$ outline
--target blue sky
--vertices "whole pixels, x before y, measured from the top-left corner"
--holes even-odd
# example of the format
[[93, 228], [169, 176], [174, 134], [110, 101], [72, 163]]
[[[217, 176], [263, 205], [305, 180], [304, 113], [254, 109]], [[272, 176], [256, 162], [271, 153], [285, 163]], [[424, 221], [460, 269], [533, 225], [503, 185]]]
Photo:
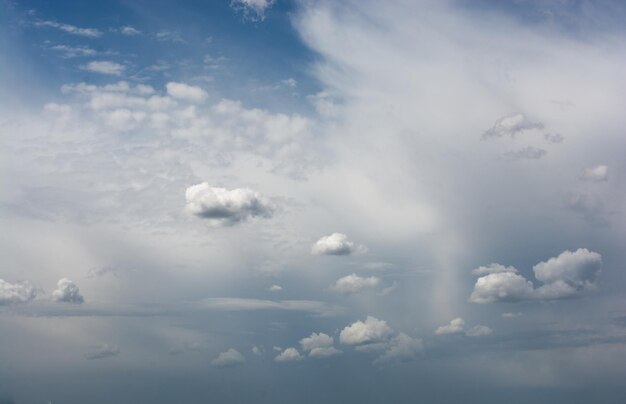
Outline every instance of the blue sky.
[[622, 403], [626, 373], [625, 178], [626, 36], [621, 22], [626, 10], [620, 2], [553, 1], [274, 1], [268, 0], [87, 2], [2, 1], [0, 5], [0, 257], [0, 403], [219, 402], [316, 403], [379, 402], [472, 403]]

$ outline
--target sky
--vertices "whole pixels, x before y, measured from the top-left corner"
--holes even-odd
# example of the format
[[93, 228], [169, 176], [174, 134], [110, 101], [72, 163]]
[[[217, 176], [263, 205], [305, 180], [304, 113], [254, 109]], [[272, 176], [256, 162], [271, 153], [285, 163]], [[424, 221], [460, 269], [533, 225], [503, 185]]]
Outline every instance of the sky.
[[0, 403], [394, 403], [622, 403], [626, 394], [626, 131], [626, 5], [619, 1], [357, 0], [73, 1], [0, 0]]

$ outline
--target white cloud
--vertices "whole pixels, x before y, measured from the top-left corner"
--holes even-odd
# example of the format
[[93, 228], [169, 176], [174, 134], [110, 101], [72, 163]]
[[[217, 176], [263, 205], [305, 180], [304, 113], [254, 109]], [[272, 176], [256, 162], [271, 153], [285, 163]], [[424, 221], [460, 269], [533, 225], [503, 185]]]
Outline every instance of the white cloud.
[[52, 292], [52, 297], [56, 302], [75, 303], [79, 304], [84, 302], [84, 298], [80, 293], [78, 286], [71, 280], [67, 278], [63, 278], [58, 281], [57, 285], [57, 289]]
[[377, 287], [380, 283], [380, 278], [374, 276], [368, 277], [361, 277], [353, 273], [353, 274], [343, 277], [337, 280], [334, 284], [330, 286], [330, 290], [343, 294], [351, 294], [360, 292], [366, 289], [372, 289]]
[[287, 348], [273, 359], [275, 360], [273, 361], [280, 362], [298, 361], [303, 359], [303, 357], [295, 348], [291, 347]]
[[385, 321], [368, 315], [365, 321], [366, 322], [358, 321], [344, 328], [340, 334], [340, 341], [342, 344], [353, 345], [371, 344], [386, 341], [393, 333], [393, 329], [389, 327]]
[[208, 220], [211, 225], [218, 226], [230, 226], [255, 217], [268, 218], [272, 216], [274, 209], [272, 204], [257, 192], [246, 188], [238, 188], [230, 190], [223, 188], [209, 186], [207, 183], [201, 183], [188, 187], [185, 193], [186, 204], [185, 208], [187, 212], [198, 217]]
[[300, 340], [299, 342], [302, 347], [303, 351], [309, 351], [315, 348], [322, 347], [328, 347], [333, 345], [334, 339], [328, 335], [324, 333], [313, 333], [308, 337], [306, 337]]
[[483, 139], [492, 138], [496, 138], [506, 136], [514, 137], [517, 134], [527, 130], [538, 129], [543, 129], [544, 127], [543, 123], [530, 121], [524, 114], [519, 113], [510, 116], [506, 116], [498, 119], [490, 129], [483, 133], [482, 137]]
[[517, 273], [504, 272], [502, 273], [494, 273], [478, 278], [476, 282], [472, 293], [469, 300], [474, 303], [489, 303], [497, 301], [508, 301], [513, 302], [523, 300], [532, 299], [534, 291], [532, 283]]
[[241, 353], [234, 349], [231, 348], [226, 351], [219, 354], [211, 363], [214, 367], [221, 368], [230, 367], [238, 365], [245, 363], [245, 359]]
[[115, 62], [109, 61], [92, 61], [83, 67], [84, 70], [90, 71], [96, 73], [110, 75], [119, 76], [123, 73], [126, 68], [124, 65]]
[[347, 235], [340, 233], [333, 233], [330, 235], [321, 237], [312, 247], [311, 250], [312, 254], [321, 255], [349, 255], [355, 253], [361, 253], [367, 251], [366, 246], [360, 245], [348, 240]]
[[254, 21], [261, 21], [265, 19], [265, 14], [266, 10], [270, 8], [274, 4], [275, 0], [231, 0], [230, 4], [234, 9], [239, 10], [243, 12], [245, 18]]
[[69, 24], [60, 23], [55, 21], [39, 21], [34, 23], [35, 26], [44, 27], [50, 27], [58, 29], [74, 35], [95, 38], [102, 36], [102, 32], [97, 29], [93, 28], [82, 28]]
[[320, 359], [321, 358], [325, 358], [343, 353], [339, 350], [331, 346], [332, 347], [323, 347], [313, 348], [309, 353], [309, 357], [314, 358]]
[[581, 290], [594, 284], [596, 277], [600, 271], [602, 266], [602, 258], [600, 254], [590, 251], [585, 248], [580, 248], [573, 252], [569, 251], [565, 251], [558, 256], [551, 258], [547, 261], [538, 263], [532, 268], [537, 279], [547, 285], [562, 282], [572, 287], [576, 290]]
[[273, 292], [278, 292], [283, 290], [282, 286], [275, 284], [271, 286], [266, 290]]
[[501, 314], [502, 319], [503, 318], [514, 318], [522, 315], [522, 313], [520, 312], [505, 312]]
[[399, 333], [398, 335], [392, 338], [389, 342], [388, 347], [384, 353], [374, 361], [374, 364], [379, 365], [388, 364], [394, 362], [406, 362], [411, 360], [423, 350], [423, 343], [421, 339], [413, 338], [404, 333]]
[[472, 274], [481, 276], [490, 274], [495, 273], [517, 273], [517, 269], [511, 266], [507, 267], [497, 263], [493, 263], [488, 266], [482, 266], [473, 270]]
[[511, 302], [535, 299], [558, 299], [577, 296], [594, 287], [596, 278], [602, 267], [602, 258], [600, 254], [588, 250], [582, 247], [574, 252], [565, 251], [558, 256], [537, 264], [532, 268], [536, 279], [543, 284], [535, 289], [533, 284], [515, 271], [490, 273], [477, 279], [472, 293], [469, 300], [474, 303], [490, 303], [498, 301], [507, 301]]
[[94, 56], [98, 53], [95, 50], [86, 46], [78, 46], [60, 45], [56, 45], [49, 48], [49, 49], [63, 53], [63, 57], [68, 58], [81, 57], [90, 56]]
[[30, 283], [25, 281], [12, 284], [0, 278], [0, 306], [5, 305], [30, 302], [36, 297], [37, 293]]
[[120, 351], [119, 347], [116, 345], [110, 345], [105, 343], [100, 345], [92, 346], [90, 351], [84, 355], [88, 359], [100, 359], [119, 355]]
[[462, 318], [456, 318], [451, 320], [449, 324], [439, 327], [435, 330], [435, 334], [439, 335], [450, 334], [454, 334], [463, 332], [465, 323]]
[[466, 335], [472, 337], [478, 337], [483, 336], [490, 335], [493, 331], [490, 327], [482, 325], [477, 325], [467, 330]]
[[580, 178], [587, 181], [599, 182], [608, 181], [608, 171], [609, 169], [607, 165], [597, 165], [597, 166], [586, 168]]
[[119, 29], [119, 32], [123, 34], [124, 35], [130, 36], [139, 35], [141, 34], [141, 31], [140, 31], [135, 28], [131, 26], [124, 26]]
[[182, 83], [172, 82], [168, 82], [166, 85], [167, 92], [170, 96], [174, 98], [192, 102], [200, 102], [205, 100], [208, 96], [207, 92], [201, 88], [197, 86], [193, 86]]

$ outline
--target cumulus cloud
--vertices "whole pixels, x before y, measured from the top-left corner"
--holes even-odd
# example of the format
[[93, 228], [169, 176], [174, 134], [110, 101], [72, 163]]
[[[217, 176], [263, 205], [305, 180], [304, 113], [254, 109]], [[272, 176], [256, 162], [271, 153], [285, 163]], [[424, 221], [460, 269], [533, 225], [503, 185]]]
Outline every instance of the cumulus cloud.
[[374, 364], [381, 365], [388, 364], [394, 362], [406, 362], [412, 360], [419, 352], [423, 350], [423, 343], [421, 339], [413, 338], [404, 333], [399, 333], [398, 335], [392, 338], [389, 342], [388, 347], [384, 353], [374, 361]]
[[141, 31], [140, 31], [135, 28], [131, 26], [124, 26], [119, 29], [119, 32], [124, 35], [130, 36], [139, 35], [141, 34]]
[[208, 220], [210, 224], [217, 226], [226, 226], [233, 225], [254, 217], [270, 218], [275, 208], [272, 204], [257, 192], [246, 188], [239, 188], [230, 190], [223, 188], [209, 186], [209, 184], [205, 182], [188, 187], [185, 194], [186, 201], [186, 205], [185, 209], [190, 213], [198, 217]]
[[374, 276], [368, 277], [361, 277], [353, 273], [353, 274], [343, 277], [337, 280], [334, 284], [330, 286], [330, 290], [343, 294], [351, 294], [360, 292], [366, 289], [372, 289], [377, 287], [380, 283], [380, 278]]
[[313, 333], [308, 337], [304, 338], [299, 341], [304, 352], [309, 352], [309, 357], [316, 358], [323, 358], [335, 355], [341, 353], [341, 351], [333, 347], [334, 339], [328, 335], [323, 333]]
[[517, 269], [511, 266], [505, 266], [497, 263], [493, 263], [487, 266], [481, 266], [473, 270], [472, 274], [481, 276], [496, 273], [516, 273]]
[[52, 292], [52, 297], [54, 301], [59, 302], [71, 303], [75, 303], [79, 304], [84, 302], [84, 298], [80, 293], [78, 286], [71, 280], [67, 278], [63, 278], [58, 281], [57, 285], [57, 289]]
[[393, 329], [384, 321], [368, 315], [365, 321], [358, 321], [344, 328], [340, 333], [340, 341], [342, 344], [353, 345], [361, 345], [377, 343], [385, 341], [393, 334]]
[[119, 355], [120, 351], [119, 347], [116, 345], [110, 345], [105, 343], [100, 345], [92, 346], [90, 351], [84, 355], [88, 359], [100, 359]]
[[0, 306], [5, 305], [22, 303], [26, 303], [31, 301], [35, 298], [37, 293], [30, 283], [26, 281], [13, 283], [10, 283], [0, 278]]
[[295, 348], [291, 347], [287, 348], [273, 359], [275, 360], [273, 361], [280, 362], [298, 361], [303, 359], [303, 357]]
[[120, 76], [124, 71], [126, 67], [123, 65], [115, 62], [109, 61], [92, 61], [85, 65], [83, 69], [91, 72], [108, 75]]
[[462, 318], [456, 318], [451, 320], [449, 324], [439, 327], [435, 330], [435, 334], [440, 335], [450, 334], [454, 334], [463, 332], [465, 323]]
[[608, 180], [608, 171], [609, 169], [607, 165], [596, 165], [598, 166], [590, 167], [585, 169], [580, 177], [583, 180], [597, 182], [602, 182]]
[[465, 334], [470, 337], [478, 337], [483, 336], [490, 335], [493, 331], [490, 327], [482, 325], [477, 325], [467, 330]]
[[265, 19], [265, 12], [273, 5], [275, 0], [231, 0], [230, 4], [234, 9], [242, 12], [245, 18], [254, 21], [261, 21]]
[[271, 286], [266, 290], [273, 292], [278, 292], [283, 290], [282, 286], [275, 284]]
[[513, 137], [517, 134], [527, 130], [538, 129], [543, 129], [544, 127], [543, 123], [530, 121], [524, 114], [519, 113], [510, 116], [506, 116], [498, 119], [491, 128], [484, 132], [482, 136], [483, 139], [496, 138], [507, 136]]
[[194, 86], [188, 85], [184, 83], [172, 82], [168, 82], [166, 85], [167, 92], [171, 97], [191, 102], [200, 102], [206, 99], [208, 96], [207, 92], [198, 86]]
[[518, 273], [516, 269], [503, 272], [490, 273], [477, 279], [472, 293], [469, 300], [474, 303], [490, 303], [498, 301], [507, 301], [512, 302], [535, 299], [558, 299], [576, 296], [593, 287], [597, 276], [602, 266], [602, 258], [600, 254], [588, 250], [583, 247], [574, 252], [565, 251], [558, 256], [537, 264], [532, 268], [536, 278], [542, 285], [536, 288], [533, 284]]
[[69, 24], [61, 23], [54, 21], [38, 21], [33, 24], [39, 27], [49, 27], [61, 30], [68, 33], [75, 35], [87, 37], [96, 38], [102, 36], [102, 32], [97, 29], [93, 28], [82, 28]]
[[317, 255], [347, 255], [364, 252], [367, 250], [365, 246], [357, 244], [351, 241], [349, 241], [346, 235], [341, 233], [333, 233], [330, 235], [321, 237], [312, 247], [311, 252]]
[[214, 367], [221, 368], [230, 367], [238, 365], [245, 363], [245, 359], [241, 353], [234, 349], [231, 348], [226, 351], [219, 354], [211, 363]]

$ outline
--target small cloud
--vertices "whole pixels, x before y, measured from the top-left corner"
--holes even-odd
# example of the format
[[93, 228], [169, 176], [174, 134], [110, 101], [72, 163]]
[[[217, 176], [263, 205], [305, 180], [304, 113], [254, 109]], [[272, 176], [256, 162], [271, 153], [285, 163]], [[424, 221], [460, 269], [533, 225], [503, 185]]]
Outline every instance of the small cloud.
[[60, 23], [55, 21], [38, 21], [33, 24], [38, 27], [49, 27], [61, 30], [70, 34], [75, 35], [94, 38], [102, 37], [102, 32], [97, 29], [93, 28], [82, 28], [69, 24]]
[[273, 5], [275, 0], [231, 0], [230, 4], [232, 8], [243, 13], [244, 18], [251, 21], [261, 21], [265, 19], [265, 12]]
[[124, 26], [119, 28], [119, 32], [124, 35], [131, 36], [140, 35], [141, 33], [142, 32], [138, 30], [131, 26]]
[[5, 305], [24, 303], [29, 302], [36, 298], [37, 292], [28, 281], [10, 283], [0, 278], [0, 306]]
[[245, 363], [245, 359], [241, 353], [234, 349], [232, 347], [226, 351], [219, 354], [211, 363], [213, 367], [222, 368], [231, 367]]
[[353, 274], [343, 277], [337, 280], [334, 285], [330, 285], [330, 290], [339, 293], [347, 295], [357, 293], [362, 291], [366, 289], [373, 289], [377, 287], [380, 283], [380, 278], [374, 276], [368, 277], [361, 277], [353, 273]]
[[185, 41], [182, 37], [179, 32], [175, 31], [171, 31], [165, 30], [163, 31], [157, 32], [155, 36], [158, 41], [161, 41], [177, 43], [185, 43], [188, 41]]
[[80, 304], [84, 302], [84, 298], [80, 293], [78, 286], [71, 280], [67, 278], [63, 278], [58, 281], [57, 285], [57, 289], [52, 292], [52, 297], [54, 301], [59, 302]]
[[120, 351], [119, 347], [115, 345], [110, 345], [105, 343], [103, 344], [91, 347], [91, 351], [85, 354], [86, 358], [91, 360], [96, 359], [100, 359], [109, 357], [113, 357], [119, 355]]
[[493, 332], [491, 328], [486, 326], [480, 325], [476, 325], [469, 329], [465, 334], [470, 337], [477, 337], [489, 335]]
[[208, 96], [207, 92], [201, 88], [197, 86], [193, 86], [182, 83], [172, 82], [168, 82], [166, 85], [167, 94], [174, 98], [192, 102], [200, 102], [205, 100]]
[[270, 286], [267, 290], [271, 292], [278, 292], [283, 290], [282, 286], [278, 285], [275, 284], [275, 285]]
[[212, 187], [206, 183], [202, 183], [188, 187], [185, 193], [186, 203], [186, 211], [200, 218], [207, 219], [209, 223], [215, 226], [230, 226], [254, 217], [259, 217], [268, 218], [272, 216], [274, 209], [272, 204], [258, 193], [246, 188], [240, 188], [229, 190], [224, 188]]
[[340, 341], [342, 344], [353, 345], [360, 345], [380, 343], [388, 340], [393, 333], [393, 329], [384, 321], [368, 315], [365, 321], [358, 321], [344, 328], [340, 333]]
[[93, 56], [97, 55], [97, 51], [93, 49], [86, 46], [78, 46], [60, 45], [56, 45], [49, 48], [51, 50], [57, 51], [62, 53], [64, 58], [84, 57]]
[[521, 149], [508, 151], [502, 154], [503, 158], [510, 161], [529, 160], [537, 160], [542, 158], [548, 154], [546, 150], [530, 146], [526, 147]]
[[506, 313], [502, 313], [501, 316], [503, 318], [513, 318], [521, 316], [523, 314], [520, 312], [504, 312]]
[[298, 361], [303, 359], [303, 357], [295, 348], [291, 347], [286, 349], [274, 358], [274, 361], [279, 362], [281, 362]]
[[435, 331], [435, 335], [455, 334], [463, 332], [465, 323], [462, 318], [456, 318], [451, 320], [449, 324], [442, 326], [438, 327]]
[[109, 75], [120, 76], [124, 71], [126, 67], [123, 65], [115, 62], [109, 61], [93, 61], [82, 67], [83, 69], [91, 72]]
[[254, 346], [251, 350], [251, 352], [255, 355], [262, 355], [264, 351], [265, 350], [261, 347]]
[[280, 83], [285, 86], [290, 88], [294, 88], [297, 87], [297, 81], [293, 78], [289, 78], [284, 80], [283, 81], [282, 79]]
[[356, 253], [362, 253], [367, 251], [367, 247], [360, 245], [348, 240], [347, 235], [340, 233], [333, 233], [330, 235], [321, 237], [311, 248], [311, 253], [317, 255], [350, 255]]
[[378, 294], [380, 296], [386, 296], [390, 294], [395, 291], [398, 287], [398, 284], [395, 280], [391, 285], [387, 287], [382, 289]]
[[395, 362], [408, 362], [417, 356], [423, 349], [423, 343], [421, 339], [411, 337], [404, 333], [400, 333], [391, 339], [385, 352], [373, 362], [376, 365], [383, 365]]
[[551, 134], [552, 133], [548, 133], [544, 134], [544, 139], [549, 143], [555, 144], [560, 143], [562, 143], [565, 139], [563, 135], [557, 133]]
[[492, 127], [483, 133], [482, 139], [497, 138], [505, 136], [515, 137], [515, 135], [524, 131], [535, 129], [543, 129], [544, 127], [543, 123], [530, 121], [525, 115], [520, 113], [500, 118], [496, 121]]
[[609, 169], [607, 165], [598, 165], [593, 167], [587, 168], [584, 170], [580, 177], [581, 180], [596, 182], [603, 182], [608, 180], [608, 171]]

